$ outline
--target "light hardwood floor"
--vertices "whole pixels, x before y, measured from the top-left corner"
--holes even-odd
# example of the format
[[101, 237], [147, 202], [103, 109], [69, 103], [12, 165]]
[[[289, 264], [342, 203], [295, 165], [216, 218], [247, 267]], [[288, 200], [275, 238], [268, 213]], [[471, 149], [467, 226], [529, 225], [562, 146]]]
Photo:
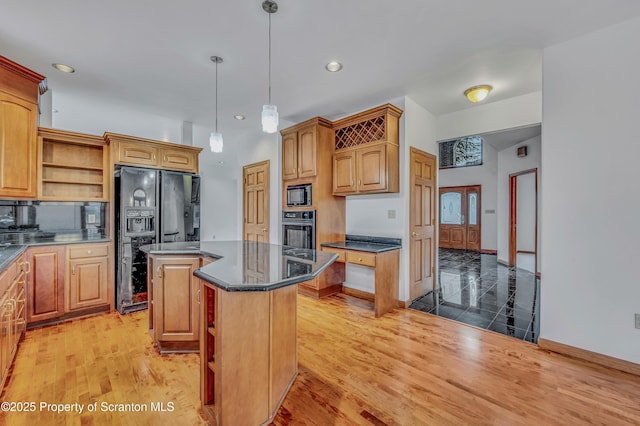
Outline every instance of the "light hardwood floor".
[[[299, 375], [273, 422], [277, 425], [302, 424], [323, 425], [371, 424], [375, 425], [520, 424], [604, 424], [611, 425], [640, 424], [640, 377], [543, 351], [532, 344], [416, 311], [399, 309], [376, 320], [371, 304], [339, 294], [320, 301], [299, 295]], [[196, 355], [158, 356], [146, 331], [146, 312], [121, 316], [116, 313], [27, 332], [11, 377], [1, 401], [42, 401], [55, 403], [94, 402], [126, 403], [175, 402], [173, 413], [106, 413], [74, 415], [39, 412], [31, 414], [0, 414], [0, 424], [20, 425], [24, 424], [197, 425], [203, 422], [198, 413], [198, 359]]]

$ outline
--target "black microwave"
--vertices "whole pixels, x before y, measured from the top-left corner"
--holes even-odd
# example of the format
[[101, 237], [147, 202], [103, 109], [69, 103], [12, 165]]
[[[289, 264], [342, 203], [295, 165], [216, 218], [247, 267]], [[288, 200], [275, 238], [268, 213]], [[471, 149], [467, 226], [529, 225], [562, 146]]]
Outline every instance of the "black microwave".
[[310, 184], [303, 184], [301, 185], [296, 185], [288, 186], [286, 191], [287, 195], [287, 207], [308, 206], [312, 206], [312, 195], [311, 197], [312, 185]]

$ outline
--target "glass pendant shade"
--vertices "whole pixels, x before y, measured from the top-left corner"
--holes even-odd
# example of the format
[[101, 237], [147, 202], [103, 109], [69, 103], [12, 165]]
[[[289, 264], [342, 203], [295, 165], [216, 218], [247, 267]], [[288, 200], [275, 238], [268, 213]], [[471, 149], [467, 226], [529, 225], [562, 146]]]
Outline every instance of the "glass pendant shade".
[[276, 133], [278, 129], [279, 119], [276, 105], [263, 105], [262, 116], [262, 128], [263, 132], [268, 133]]
[[215, 153], [221, 153], [223, 150], [223, 138], [221, 133], [213, 132], [210, 135], [210, 141], [209, 139], [210, 147], [211, 151]]

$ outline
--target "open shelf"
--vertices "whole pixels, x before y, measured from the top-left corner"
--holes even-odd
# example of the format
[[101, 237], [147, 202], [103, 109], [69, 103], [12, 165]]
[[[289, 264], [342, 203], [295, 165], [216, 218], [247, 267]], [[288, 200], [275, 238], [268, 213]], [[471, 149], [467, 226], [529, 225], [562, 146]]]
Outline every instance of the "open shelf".
[[40, 170], [38, 184], [39, 198], [44, 200], [67, 201], [107, 201], [108, 195], [108, 158], [104, 140], [97, 136], [83, 134], [52, 129], [39, 128], [39, 164]]
[[49, 162], [44, 162], [43, 160], [42, 165], [44, 167], [50, 167], [70, 169], [85, 170], [103, 171], [103, 166], [95, 167], [97, 166], [90, 166], [74, 164], [53, 163]]

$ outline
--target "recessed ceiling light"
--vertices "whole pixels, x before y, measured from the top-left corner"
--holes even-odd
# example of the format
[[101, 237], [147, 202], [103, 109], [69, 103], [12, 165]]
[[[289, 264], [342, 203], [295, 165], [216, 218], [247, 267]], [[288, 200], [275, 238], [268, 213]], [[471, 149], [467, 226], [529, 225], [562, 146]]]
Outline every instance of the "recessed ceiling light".
[[53, 63], [52, 66], [57, 69], [63, 72], [68, 73], [74, 73], [75, 71], [76, 70], [72, 67], [64, 64], [58, 63]]
[[325, 65], [326, 70], [330, 72], [336, 72], [340, 71], [343, 67], [342, 64], [336, 61], [331, 61]]
[[234, 118], [237, 120], [244, 120], [246, 117], [245, 116], [240, 114], [236, 114], [235, 116], [234, 114]]
[[224, 161], [218, 161], [218, 164], [223, 165], [224, 163]]

